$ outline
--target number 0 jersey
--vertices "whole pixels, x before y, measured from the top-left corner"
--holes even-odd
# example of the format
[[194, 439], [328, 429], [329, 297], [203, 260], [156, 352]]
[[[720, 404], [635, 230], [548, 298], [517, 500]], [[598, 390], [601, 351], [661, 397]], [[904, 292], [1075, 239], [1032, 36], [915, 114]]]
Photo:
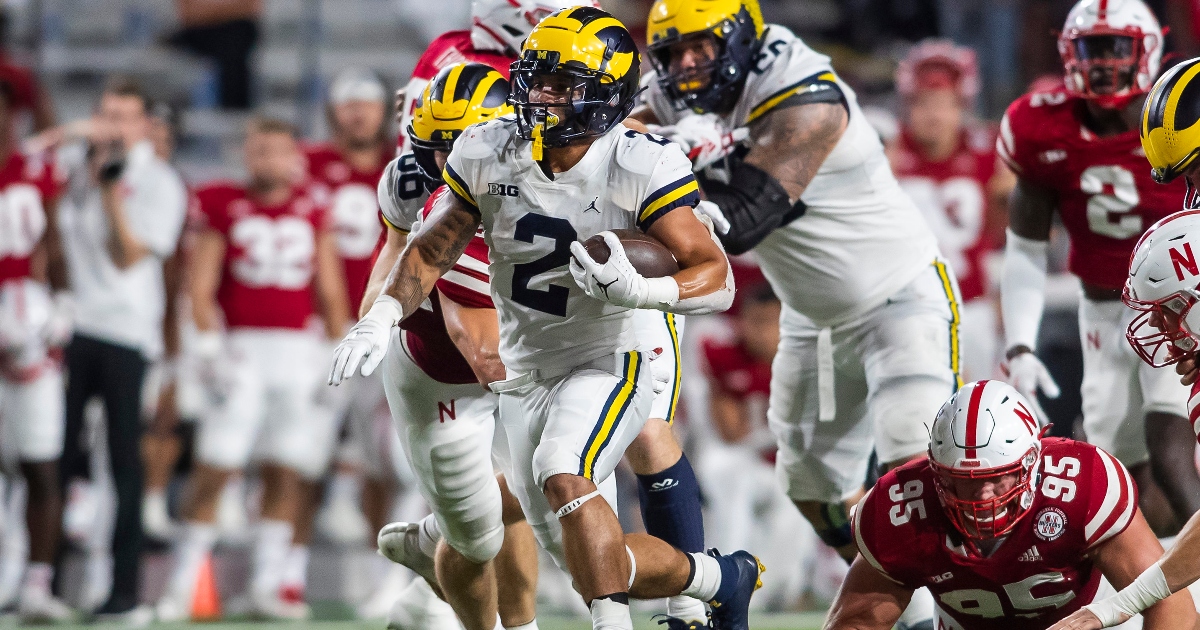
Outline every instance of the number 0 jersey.
[[[751, 125], [769, 112], [789, 106], [789, 100], [801, 92], [840, 89], [849, 113], [848, 126], [830, 155], [826, 158], [800, 199], [808, 206], [807, 214], [774, 231], [754, 249], [763, 271], [785, 304], [824, 327], [848, 321], [875, 308], [918, 276], [938, 254], [937, 243], [918, 209], [899, 186], [891, 171], [878, 136], [858, 106], [853, 90], [834, 75], [829, 58], [812, 50], [785, 27], [768, 25], [760, 55], [734, 108], [722, 119], [729, 129]], [[661, 89], [653, 71], [643, 79], [645, 101], [662, 125], [672, 125], [691, 112], [677, 109]]]
[[1056, 438], [1042, 439], [1042, 453], [1034, 475], [1034, 497], [1031, 507], [989, 557], [968, 554], [941, 506], [936, 488], [937, 478], [927, 460], [915, 461], [885, 474], [854, 509], [851, 518], [855, 542], [863, 558], [882, 574], [907, 588], [929, 587], [938, 608], [938, 627], [950, 630], [1041, 630], [1092, 601], [1102, 575], [1088, 555], [1099, 546], [1125, 530], [1137, 512], [1137, 492], [1128, 471], [1111, 455], [1086, 443]]
[[303, 329], [314, 310], [313, 278], [316, 262], [316, 239], [325, 228], [326, 213], [304, 189], [296, 188], [288, 200], [279, 205], [265, 206], [253, 199], [244, 187], [231, 183], [216, 183], [197, 190], [200, 227], [217, 231], [226, 239], [226, 251], [218, 299], [228, 328], [246, 327]]
[[548, 177], [531, 157], [531, 143], [516, 136], [516, 120], [508, 116], [468, 128], [456, 142], [445, 169], [446, 184], [457, 197], [480, 212], [490, 253], [491, 294], [500, 316], [500, 355], [507, 369], [514, 373], [570, 368], [605, 355], [633, 350], [636, 346], [631, 323], [632, 311], [589, 297], [576, 284], [568, 269], [571, 242], [586, 240], [604, 230], [637, 228], [644, 231], [673, 209], [695, 206], [699, 202], [698, 186], [682, 149], [664, 139], [632, 131], [620, 124], [593, 142], [584, 156], [571, 170]]
[[1137, 128], [1115, 136], [1099, 138], [1082, 124], [1083, 100], [1061, 91], [1026, 94], [1010, 105], [1001, 123], [1001, 134], [997, 141], [997, 153], [1025, 181], [1054, 191], [1058, 197], [1058, 211], [1072, 241], [1068, 267], [1085, 283], [1108, 289], [1122, 289], [1126, 280], [1131, 253], [1141, 234], [1155, 222], [1179, 209], [1186, 185], [1182, 178], [1165, 186], [1153, 182]]

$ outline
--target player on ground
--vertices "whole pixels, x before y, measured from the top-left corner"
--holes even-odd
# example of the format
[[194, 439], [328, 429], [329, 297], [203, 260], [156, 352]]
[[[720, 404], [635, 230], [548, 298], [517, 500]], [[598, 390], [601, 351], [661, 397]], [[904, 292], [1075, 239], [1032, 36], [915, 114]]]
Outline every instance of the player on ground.
[[1088, 441], [1110, 452], [1126, 465], [1141, 485], [1157, 482], [1165, 493], [1180, 525], [1200, 508], [1200, 480], [1192, 457], [1191, 434], [1185, 415], [1187, 392], [1169, 372], [1146, 367], [1123, 340], [1125, 329], [1136, 313], [1119, 302], [1130, 253], [1144, 229], [1175, 209], [1184, 186], [1157, 186], [1151, 178], [1136, 134], [1141, 104], [1159, 70], [1163, 30], [1142, 0], [1081, 0], [1069, 13], [1059, 44], [1066, 70], [1065, 91], [1030, 93], [1011, 104], [1002, 122], [997, 152], [1019, 177], [1009, 205], [1009, 225], [1002, 282], [1002, 313], [1006, 335], [1008, 381], [1032, 401], [1037, 388], [1053, 398], [1059, 390], [1034, 352], [1043, 307], [1047, 249], [1054, 214], [1058, 213], [1073, 243], [1068, 268], [1082, 280], [1083, 292], [1079, 312], [1084, 361], [1083, 425]]
[[[854, 537], [861, 555], [855, 560], [826, 621], [826, 630], [885, 630], [895, 623], [914, 589], [928, 586], [937, 600], [937, 627], [949, 630], [1038, 630], [1091, 602], [1103, 576], [1120, 589], [1161, 556], [1162, 548], [1137, 507], [1137, 492], [1130, 474], [1112, 455], [1090, 444], [1057, 438], [1043, 439], [1031, 405], [1014, 388], [1000, 381], [978, 381], [962, 387], [938, 413], [932, 425], [928, 461], [912, 462], [885, 475], [857, 506], [852, 517]], [[1145, 629], [1191, 628], [1198, 618], [1190, 598], [1185, 594], [1167, 600], [1145, 612]]]
[[904, 103], [904, 120], [898, 137], [888, 148], [890, 162], [900, 184], [919, 207], [937, 238], [940, 249], [957, 275], [962, 296], [960, 334], [964, 379], [975, 380], [991, 377], [998, 364], [998, 328], [995, 299], [991, 292], [986, 258], [1000, 247], [1006, 198], [1016, 178], [1000, 164], [994, 152], [995, 130], [969, 119], [979, 88], [975, 52], [945, 40], [928, 40], [915, 46], [900, 64], [895, 83]]
[[39, 156], [20, 154], [12, 128], [14, 94], [9, 83], [0, 82], [0, 309], [0, 472], [23, 476], [27, 487], [25, 522], [13, 527], [28, 527], [29, 557], [17, 602], [17, 612], [24, 624], [71, 621], [74, 611], [50, 593], [55, 559], [58, 552], [62, 502], [59, 488], [58, 461], [63, 449], [64, 415], [64, 377], [61, 366], [61, 347], [70, 337], [71, 312], [66, 269], [59, 244], [55, 210], [58, 191], [52, 165]]
[[[469, 129], [457, 142], [446, 164], [445, 179], [453, 194], [442, 196], [427, 225], [413, 237], [376, 302], [339, 348], [332, 375], [335, 380], [374, 369], [386, 352], [392, 325], [412, 314], [465, 248], [481, 222], [490, 248], [491, 295], [500, 315], [500, 354], [509, 378], [490, 387], [500, 393], [500, 416], [509, 439], [515, 477], [508, 479], [542, 545], [568, 570], [591, 610], [595, 628], [631, 628], [627, 598], [686, 594], [719, 603], [712, 614], [719, 627], [746, 628], [746, 609], [761, 567], [744, 551], [728, 556], [683, 553], [648, 535], [623, 536], [611, 507], [597, 498], [596, 483], [606, 479], [644, 423], [653, 400], [652, 371], [631, 332], [631, 309], [652, 307], [681, 312], [713, 312], [727, 307], [733, 293], [727, 261], [705, 226], [686, 210], [698, 202], [695, 182], [681, 153], [664, 140], [619, 125], [632, 107], [639, 72], [637, 49], [625, 27], [598, 8], [582, 7], [559, 11], [541, 22], [526, 41], [510, 98], [517, 114]], [[633, 269], [611, 229], [636, 227], [648, 232], [671, 251], [683, 269], [671, 278], [646, 279]], [[592, 261], [579, 241], [601, 233], [612, 253], [605, 265]]]
[[[682, 369], [678, 355], [679, 341], [683, 333], [684, 318], [676, 314], [648, 311], [635, 316], [636, 335], [642, 348], [660, 350], [662, 365], [674, 362], [677, 368], [665, 392], [656, 397], [650, 416], [643, 430], [626, 451], [626, 457], [639, 482], [640, 507], [647, 532], [687, 552], [701, 552], [705, 549], [701, 497], [695, 473], [670, 429], [677, 407]], [[530, 30], [545, 16], [557, 9], [595, 3], [590, 0], [477, 0], [472, 3], [473, 25], [470, 31], [450, 31], [431, 43], [419, 61], [407, 89], [401, 111], [402, 131], [408, 128], [420, 91], [441, 67], [464, 60], [476, 61], [492, 66], [508, 79], [509, 69]], [[692, 598], [680, 596], [667, 600], [668, 615], [691, 621], [702, 621], [706, 614], [702, 603]], [[402, 156], [390, 164], [385, 176], [390, 182], [413, 181], [415, 162]], [[392, 194], [415, 195], [418, 191], [410, 184], [407, 190], [393, 190]], [[408, 151], [406, 134], [400, 133], [400, 152]], [[371, 305], [364, 301], [360, 315]], [[627, 123], [643, 130], [635, 120]], [[407, 163], [407, 172], [397, 169]]]
[[785, 491], [825, 542], [850, 559], [854, 554], [846, 510], [861, 495], [873, 446], [884, 464], [893, 466], [923, 454], [928, 440], [923, 424], [958, 385], [958, 294], [952, 272], [940, 258], [934, 236], [892, 175], [877, 134], [860, 111], [853, 91], [835, 77], [828, 58], [813, 51], [783, 26], [763, 24], [757, 0], [659, 0], [651, 9], [648, 31], [654, 73], [644, 78], [646, 106], [633, 114], [688, 147], [707, 199], [716, 202], [730, 227], [720, 238], [732, 254], [752, 250], [783, 304], [780, 346], [773, 366], [769, 418], [779, 444], [777, 469]]
[[[190, 262], [191, 300], [197, 335], [193, 347], [214, 405], [209, 415], [201, 420], [196, 441], [196, 466], [189, 481], [184, 530], [174, 549], [174, 570], [156, 610], [161, 621], [188, 619], [198, 572], [216, 542], [216, 507], [228, 476], [247, 467], [253, 453], [262, 460], [260, 471], [264, 486], [260, 520], [256, 534], [250, 598], [255, 614], [271, 618], [307, 618], [307, 604], [282, 597], [282, 573], [297, 521], [311, 517], [300, 512], [303, 479], [312, 481], [326, 470], [336, 427], [332, 414], [314, 409], [322, 383], [318, 369], [326, 338], [337, 339], [349, 317], [341, 265], [325, 210], [304, 189], [295, 187], [295, 176], [302, 163], [294, 129], [285, 122], [260, 118], [249, 122], [245, 143], [248, 183], [215, 183], [196, 192], [204, 224], [195, 239]], [[324, 324], [324, 338], [307, 324], [318, 303]]]

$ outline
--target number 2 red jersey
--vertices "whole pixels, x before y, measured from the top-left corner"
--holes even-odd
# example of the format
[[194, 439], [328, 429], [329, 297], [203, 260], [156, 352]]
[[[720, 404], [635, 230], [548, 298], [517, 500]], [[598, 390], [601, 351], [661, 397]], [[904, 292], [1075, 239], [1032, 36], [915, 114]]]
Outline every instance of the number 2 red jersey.
[[859, 503], [851, 518], [856, 544], [864, 559], [887, 577], [908, 588], [929, 587], [937, 603], [938, 628], [948, 630], [1040, 630], [1092, 601], [1102, 574], [1087, 555], [1098, 546], [1125, 530], [1137, 512], [1137, 495], [1131, 476], [1113, 456], [1089, 444], [1059, 438], [1043, 439], [1032, 504], [1006, 538], [987, 558], [967, 552], [938, 499], [935, 474], [927, 461], [913, 462], [887, 473]]
[[1129, 258], [1140, 235], [1155, 222], [1178, 209], [1186, 190], [1182, 179], [1167, 185], [1155, 184], [1150, 175], [1150, 166], [1141, 147], [1137, 128], [1112, 137], [1098, 137], [1081, 123], [1085, 105], [1084, 100], [1061, 92], [1039, 92], [1025, 95], [1010, 105], [1002, 121], [997, 153], [1024, 181], [1056, 191], [1058, 198], [1058, 210], [1071, 239], [1069, 269], [1086, 283], [1108, 289], [1122, 289], [1127, 275]]
[[316, 266], [316, 237], [325, 229], [326, 215], [324, 210], [305, 189], [296, 188], [284, 203], [267, 206], [254, 199], [243, 186], [231, 183], [214, 183], [197, 190], [200, 227], [218, 231], [226, 239], [226, 252], [218, 299], [229, 328], [247, 327], [303, 329], [314, 310], [313, 278]]
[[331, 227], [335, 232], [338, 252], [343, 264], [350, 308], [356, 312], [362, 300], [373, 262], [374, 253], [383, 233], [376, 191], [379, 180], [390, 158], [390, 151], [381, 152], [376, 166], [370, 171], [356, 171], [333, 145], [323, 144], [305, 147], [309, 175], [313, 183], [313, 192], [320, 197], [319, 202], [326, 208]]
[[52, 165], [40, 157], [13, 153], [0, 167], [0, 282], [29, 276], [31, 269], [31, 257], [44, 235], [47, 225], [45, 201], [55, 198], [58, 190]]
[[906, 131], [902, 130], [896, 142], [893, 164], [893, 170], [900, 184], [918, 206], [936, 236], [940, 250], [954, 269], [963, 299], [967, 301], [985, 295], [988, 286], [984, 257], [997, 246], [986, 232], [988, 211], [988, 184], [995, 172], [994, 133], [986, 127], [964, 129], [955, 152], [948, 158], [935, 162], [926, 158]]

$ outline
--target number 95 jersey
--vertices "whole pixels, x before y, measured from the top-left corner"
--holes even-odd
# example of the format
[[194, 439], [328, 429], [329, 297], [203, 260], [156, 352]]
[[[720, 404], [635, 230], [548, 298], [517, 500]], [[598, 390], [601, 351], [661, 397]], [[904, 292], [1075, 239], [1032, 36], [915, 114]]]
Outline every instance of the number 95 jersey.
[[1082, 124], [1086, 105], [1083, 99], [1061, 92], [1042, 92], [1023, 95], [1009, 107], [1002, 121], [997, 146], [998, 155], [1026, 182], [1055, 191], [1058, 197], [1058, 210], [1072, 242], [1068, 269], [1086, 283], [1108, 289], [1122, 289], [1127, 275], [1129, 258], [1140, 235], [1159, 219], [1178, 210], [1185, 193], [1185, 184], [1182, 178], [1168, 185], [1154, 183], [1136, 128], [1114, 136], [1098, 137]]
[[913, 462], [887, 473], [859, 503], [851, 518], [855, 541], [863, 558], [881, 573], [907, 588], [928, 587], [936, 600], [939, 628], [950, 630], [1040, 630], [1092, 601], [1102, 575], [1088, 555], [1100, 545], [1125, 530], [1137, 511], [1137, 495], [1131, 476], [1113, 456], [1089, 444], [1065, 439], [1043, 439], [1041, 459], [1036, 469], [1032, 506], [988, 558], [967, 552], [939, 502], [936, 476], [926, 460]]
[[480, 212], [490, 253], [491, 295], [500, 315], [500, 355], [511, 375], [538, 370], [568, 369], [598, 358], [635, 349], [631, 310], [589, 297], [578, 287], [568, 269], [571, 244], [612, 229], [646, 229], [671, 210], [694, 207], [699, 201], [698, 186], [688, 161], [679, 146], [659, 137], [633, 131], [619, 124], [593, 142], [582, 159], [568, 171], [548, 177], [531, 157], [531, 143], [518, 138], [516, 120], [508, 116], [468, 128], [456, 142], [443, 174], [452, 194]]

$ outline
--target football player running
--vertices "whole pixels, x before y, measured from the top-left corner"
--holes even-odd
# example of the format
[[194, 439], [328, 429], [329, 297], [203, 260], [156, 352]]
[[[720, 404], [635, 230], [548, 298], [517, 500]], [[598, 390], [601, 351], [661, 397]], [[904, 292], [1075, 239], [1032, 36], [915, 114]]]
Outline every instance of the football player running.
[[0, 239], [0, 445], [0, 475], [25, 478], [27, 493], [23, 521], [10, 524], [15, 529], [28, 527], [28, 558], [15, 609], [22, 623], [70, 622], [75, 613], [51, 593], [55, 558], [58, 551], [62, 506], [58, 470], [65, 426], [64, 379], [60, 351], [71, 335], [71, 299], [68, 292], [66, 263], [62, 256], [56, 217], [56, 204], [59, 192], [52, 166], [43, 156], [20, 153], [12, 129], [14, 97], [12, 85], [0, 81], [0, 217], [4, 234]]
[[872, 448], [887, 467], [924, 454], [928, 438], [923, 424], [959, 384], [957, 284], [921, 214], [893, 177], [879, 139], [858, 107], [853, 91], [835, 76], [828, 57], [816, 53], [783, 26], [764, 24], [757, 0], [658, 0], [651, 9], [648, 27], [649, 53], [655, 72], [644, 79], [646, 105], [633, 114], [689, 149], [703, 191], [723, 212], [721, 240], [731, 254], [752, 250], [783, 304], [780, 345], [773, 364], [768, 418], [779, 445], [777, 472], [783, 488], [825, 542], [849, 560], [855, 556], [846, 511], [861, 495]]
[[[939, 411], [930, 430], [929, 457], [886, 473], [853, 511], [852, 527], [860, 556], [854, 561], [825, 623], [826, 630], [885, 630], [892, 627], [916, 587], [928, 586], [937, 600], [936, 627], [951, 630], [1036, 630], [1068, 615], [1093, 600], [1102, 576], [1121, 589], [1162, 556], [1162, 548], [1137, 507], [1136, 487], [1127, 471], [1113, 456], [1095, 446], [1067, 439], [1044, 438], [1031, 404], [1011, 386], [999, 381], [980, 381], [964, 385]], [[1192, 628], [1198, 618], [1190, 597], [1181, 593], [1145, 611], [1145, 629]]]
[[[626, 451], [627, 462], [638, 478], [641, 513], [647, 532], [687, 552], [702, 552], [704, 548], [702, 503], [696, 474], [671, 430], [679, 396], [682, 367], [678, 353], [684, 326], [684, 316], [649, 309], [634, 316], [635, 333], [641, 348], [660, 350], [655, 366], [675, 365], [674, 371], [663, 392], [657, 395], [644, 429]], [[560, 8], [595, 5], [591, 2], [568, 0], [475, 0], [472, 4], [473, 24], [470, 31], [450, 31], [432, 42], [416, 65], [400, 111], [403, 131], [409, 127], [421, 90], [440, 68], [465, 60], [476, 61], [493, 67], [506, 78], [529, 31], [545, 16]], [[401, 155], [390, 163], [383, 177], [389, 189], [386, 193], [396, 204], [422, 206], [427, 192], [417, 184], [417, 167], [408, 136], [402, 132], [400, 142]], [[702, 621], [706, 615], [703, 604], [691, 597], [678, 596], [667, 600], [667, 614], [690, 621]], [[415, 535], [413, 529], [397, 523], [389, 537], [405, 531]], [[626, 125], [644, 132], [644, 127], [636, 120], [626, 120]], [[370, 300], [363, 300], [360, 315], [370, 307]], [[382, 281], [389, 267], [376, 279]]]
[[194, 468], [183, 513], [187, 523], [173, 550], [174, 570], [156, 610], [160, 621], [188, 619], [199, 570], [217, 540], [216, 509], [227, 478], [248, 466], [252, 453], [262, 459], [260, 471], [264, 487], [260, 519], [256, 533], [250, 597], [254, 613], [269, 618], [306, 618], [309, 613], [306, 603], [285, 598], [282, 589], [283, 572], [297, 523], [312, 517], [301, 509], [302, 482], [318, 479], [327, 468], [337, 427], [332, 414], [315, 409], [321, 388], [319, 356], [326, 346], [323, 337], [307, 327], [316, 303], [320, 305], [326, 339], [337, 339], [349, 318], [342, 269], [324, 208], [294, 182], [302, 163], [294, 127], [281, 121], [259, 118], [248, 123], [245, 141], [246, 184], [227, 182], [208, 185], [196, 192], [202, 224], [190, 256], [190, 296], [197, 333], [193, 346], [199, 369], [215, 405], [198, 426]]
[[903, 99], [904, 117], [899, 135], [888, 147], [888, 155], [897, 179], [925, 216], [938, 241], [939, 248], [957, 274], [962, 299], [960, 332], [963, 376], [967, 380], [990, 378], [998, 367], [998, 331], [997, 310], [987, 265], [989, 256], [1000, 247], [1006, 199], [1016, 178], [995, 156], [995, 129], [970, 119], [979, 88], [978, 68], [974, 51], [945, 40], [926, 40], [913, 47], [899, 66], [896, 77], [897, 90]]
[[[1200, 298], [1200, 271], [1194, 253], [1200, 249], [1200, 198], [1196, 184], [1200, 177], [1200, 97], [1186, 88], [1200, 85], [1200, 59], [1192, 59], [1174, 66], [1157, 81], [1142, 111], [1141, 141], [1156, 181], [1166, 183], [1183, 177], [1187, 189], [1183, 210], [1160, 220], [1141, 237], [1131, 259], [1123, 300], [1139, 314], [1128, 326], [1127, 338], [1144, 362], [1157, 367], [1175, 364], [1184, 384], [1190, 386], [1189, 417], [1200, 440], [1200, 385], [1196, 384], [1196, 352], [1200, 345], [1200, 322], [1191, 323], [1191, 311]], [[1192, 516], [1162, 559], [1121, 592], [1088, 606], [1055, 626], [1051, 630], [1089, 630], [1116, 625], [1167, 596], [1193, 584], [1200, 576], [1200, 512]]]
[[1009, 204], [1009, 224], [1001, 290], [1002, 314], [1006, 336], [1007, 380], [1032, 401], [1037, 389], [1056, 397], [1059, 389], [1033, 351], [1043, 310], [1048, 240], [1055, 213], [1059, 215], [1073, 243], [1068, 267], [1083, 283], [1079, 314], [1084, 363], [1083, 428], [1088, 441], [1115, 455], [1142, 485], [1156, 482], [1166, 494], [1177, 523], [1182, 524], [1200, 508], [1200, 478], [1194, 464], [1186, 408], [1187, 392], [1169, 372], [1144, 365], [1121, 338], [1135, 313], [1119, 301], [1131, 250], [1147, 227], [1176, 209], [1183, 185], [1157, 186], [1150, 176], [1137, 138], [1138, 117], [1143, 101], [1159, 71], [1163, 37], [1159, 23], [1142, 0], [1080, 0], [1069, 13], [1058, 44], [1066, 70], [1064, 91], [1027, 94], [1012, 104], [1003, 118], [996, 151], [1019, 177]]
[[[593, 7], [576, 7], [547, 16], [531, 33], [514, 68], [511, 101], [517, 114], [468, 129], [456, 142], [443, 174], [452, 194], [440, 197], [427, 224], [413, 236], [388, 277], [383, 292], [336, 353], [333, 379], [372, 371], [387, 351], [391, 326], [412, 314], [468, 245], [481, 222], [490, 250], [491, 295], [500, 316], [500, 357], [509, 378], [490, 387], [500, 394], [500, 416], [508, 437], [514, 472], [509, 482], [539, 540], [572, 575], [597, 628], [631, 628], [628, 597], [653, 598], [685, 594], [716, 603], [712, 617], [719, 628], [747, 628], [747, 606], [761, 567], [750, 554], [686, 554], [649, 535], [623, 535], [612, 508], [598, 497], [597, 483], [607, 478], [646, 420], [655, 393], [649, 364], [632, 333], [632, 309], [648, 308], [687, 313], [719, 312], [731, 303], [733, 287], [727, 260], [709, 231], [689, 210], [698, 202], [696, 183], [678, 146], [619, 124], [632, 108], [639, 72], [637, 47], [621, 22]], [[632, 267], [612, 229], [638, 227], [664, 244], [682, 267], [673, 277], [646, 279]], [[591, 259], [580, 241], [601, 233], [612, 254], [604, 265]]]

